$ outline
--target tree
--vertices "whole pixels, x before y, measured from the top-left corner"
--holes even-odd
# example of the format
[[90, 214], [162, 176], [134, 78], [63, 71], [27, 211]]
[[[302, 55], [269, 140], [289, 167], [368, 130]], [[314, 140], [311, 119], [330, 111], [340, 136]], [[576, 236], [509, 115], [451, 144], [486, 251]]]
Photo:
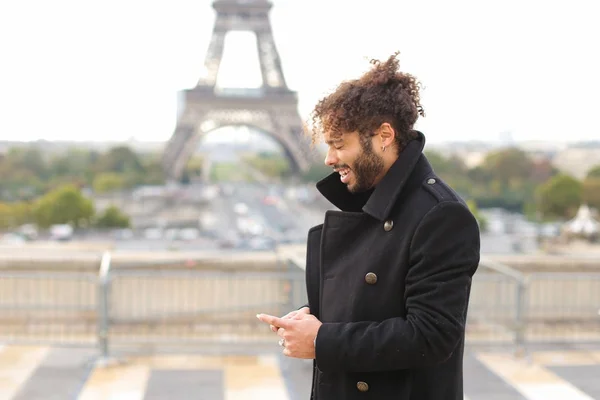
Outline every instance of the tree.
[[104, 211], [96, 221], [95, 225], [101, 228], [126, 228], [130, 227], [130, 221], [129, 217], [121, 212], [118, 208], [114, 206], [110, 206]]
[[534, 160], [525, 152], [517, 148], [508, 148], [488, 153], [481, 165], [466, 171], [470, 181], [460, 182], [448, 182], [466, 197], [474, 198], [481, 208], [498, 207], [517, 212], [525, 212], [529, 215], [529, 211], [535, 207], [535, 188], [558, 172], [547, 159]]
[[93, 186], [95, 178], [100, 174], [118, 174], [123, 177], [124, 183], [117, 183], [115, 179], [100, 178], [98, 185], [107, 189], [114, 187], [130, 188], [142, 184], [159, 184], [164, 183], [165, 179], [159, 154], [138, 154], [125, 146], [114, 147], [103, 153], [93, 150], [74, 148], [69, 148], [64, 151], [55, 150], [46, 152], [43, 143], [10, 148], [0, 156], [0, 201], [11, 202], [36, 199], [54, 188], [68, 184], [73, 184], [79, 187]]
[[10, 204], [4, 203], [0, 203], [0, 230], [11, 228], [17, 225], [14, 222], [13, 208]]
[[560, 172], [553, 166], [551, 161], [547, 159], [543, 159], [541, 160], [537, 160], [532, 163], [532, 169], [529, 174], [529, 178], [534, 182], [538, 184], [545, 182], [553, 176]]
[[582, 183], [568, 175], [560, 174], [555, 176], [539, 187], [536, 194], [537, 200], [537, 209], [544, 218], [570, 218], [574, 216], [578, 208], [582, 202], [583, 196]]
[[31, 205], [26, 202], [21, 202], [17, 203], [0, 203], [0, 230], [14, 228], [27, 223], [32, 222]]
[[53, 177], [58, 178], [56, 181], [66, 183], [75, 181], [79, 182], [83, 182], [88, 185], [92, 185], [92, 167], [98, 158], [98, 154], [93, 151], [74, 148], [69, 148], [66, 152], [58, 154], [49, 161], [49, 168]]
[[476, 219], [482, 232], [487, 230], [487, 225], [488, 223], [486, 218], [481, 214], [479, 210], [476, 202], [472, 199], [471, 199], [466, 202], [469, 209]]
[[145, 170], [142, 184], [151, 185], [159, 185], [165, 183], [165, 175], [164, 170], [160, 162], [160, 161], [154, 160], [145, 164]]
[[202, 174], [202, 170], [204, 166], [204, 160], [202, 156], [199, 156], [193, 155], [187, 163], [185, 167], [185, 170], [192, 176], [201, 176]]
[[3, 200], [12, 201], [23, 199], [32, 199], [43, 193], [44, 184], [43, 180], [48, 178], [48, 172], [42, 155], [36, 148], [10, 148], [0, 160], [0, 195]]
[[483, 169], [487, 171], [493, 179], [497, 180], [504, 186], [508, 186], [511, 182], [529, 178], [529, 175], [533, 169], [533, 162], [524, 151], [516, 148], [511, 148], [488, 153], [482, 165]]
[[467, 168], [464, 162], [459, 157], [453, 156], [448, 158], [437, 152], [429, 150], [425, 152], [426, 157], [436, 172], [441, 178], [445, 180], [449, 179], [454, 176], [466, 174]]
[[591, 178], [589, 177], [584, 180], [583, 185], [583, 201], [589, 206], [598, 210], [600, 210], [600, 177], [596, 178]]
[[316, 182], [322, 179], [333, 172], [332, 168], [327, 166], [323, 163], [316, 163], [310, 165], [309, 169], [304, 173], [302, 177], [305, 182]]
[[48, 172], [45, 160], [40, 150], [34, 147], [28, 147], [24, 148], [14, 148], [8, 151], [7, 162], [14, 167], [22, 170], [26, 170], [43, 179], [48, 177]]
[[50, 192], [37, 200], [34, 206], [33, 213], [36, 224], [44, 229], [54, 224], [70, 224], [75, 227], [88, 225], [94, 213], [94, 207], [92, 201], [84, 197], [79, 189], [72, 185], [65, 185]]
[[105, 193], [119, 190], [123, 189], [126, 185], [126, 181], [125, 177], [121, 174], [112, 172], [99, 173], [94, 179], [93, 184], [93, 190], [97, 193]]
[[118, 146], [110, 149], [99, 157], [94, 168], [96, 172], [113, 172], [131, 174], [142, 174], [144, 170], [143, 166], [137, 154], [128, 147], [126, 146]]
[[250, 155], [243, 157], [243, 162], [258, 171], [266, 177], [273, 178], [285, 178], [291, 171], [288, 160], [279, 154], [261, 152], [255, 156], [250, 156]]
[[600, 165], [596, 165], [589, 170], [586, 177], [589, 178], [599, 178], [600, 180]]
[[425, 154], [432, 167], [438, 176], [439, 176], [458, 192], [465, 197], [472, 197], [473, 193], [473, 181], [468, 174], [468, 168], [462, 159], [456, 156], [446, 157], [435, 151], [427, 150]]

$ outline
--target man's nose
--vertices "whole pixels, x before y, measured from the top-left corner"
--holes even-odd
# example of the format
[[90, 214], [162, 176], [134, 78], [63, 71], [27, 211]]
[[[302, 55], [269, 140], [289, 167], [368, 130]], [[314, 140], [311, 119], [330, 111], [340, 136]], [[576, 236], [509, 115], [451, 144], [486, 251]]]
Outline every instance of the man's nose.
[[333, 166], [338, 162], [337, 158], [334, 153], [331, 149], [329, 149], [326, 154], [326, 156], [324, 162], [327, 166]]

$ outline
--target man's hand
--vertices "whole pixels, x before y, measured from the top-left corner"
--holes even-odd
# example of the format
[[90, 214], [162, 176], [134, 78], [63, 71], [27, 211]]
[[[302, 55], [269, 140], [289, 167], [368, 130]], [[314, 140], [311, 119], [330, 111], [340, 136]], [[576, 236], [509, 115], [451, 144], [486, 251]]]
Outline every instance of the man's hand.
[[306, 359], [315, 359], [315, 352], [314, 341], [319, 329], [322, 324], [314, 315], [303, 313], [296, 313], [293, 318], [286, 319], [264, 314], [258, 314], [257, 318], [263, 322], [267, 323], [277, 328], [277, 334], [285, 340], [283, 354], [290, 357]]
[[[302, 315], [309, 314], [310, 314], [310, 310], [309, 307], [304, 307], [298, 310], [295, 310], [289, 313], [282, 317], [282, 319], [297, 319], [302, 317]], [[270, 329], [275, 333], [277, 333], [278, 329], [279, 328], [273, 325], [270, 325]]]

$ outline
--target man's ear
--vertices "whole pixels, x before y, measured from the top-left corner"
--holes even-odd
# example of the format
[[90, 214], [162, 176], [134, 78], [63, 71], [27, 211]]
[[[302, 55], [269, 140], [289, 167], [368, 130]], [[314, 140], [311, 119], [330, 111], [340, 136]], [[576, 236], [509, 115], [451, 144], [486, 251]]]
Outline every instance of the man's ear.
[[383, 122], [380, 126], [378, 130], [378, 135], [380, 136], [381, 144], [382, 146], [389, 147], [393, 146], [395, 141], [395, 137], [396, 133], [394, 129], [388, 122]]

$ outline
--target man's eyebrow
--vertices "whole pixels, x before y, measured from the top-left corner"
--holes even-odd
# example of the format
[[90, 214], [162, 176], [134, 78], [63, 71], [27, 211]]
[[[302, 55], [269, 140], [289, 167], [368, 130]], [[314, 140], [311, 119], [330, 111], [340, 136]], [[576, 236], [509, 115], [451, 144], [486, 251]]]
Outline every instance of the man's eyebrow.
[[338, 143], [343, 142], [343, 138], [339, 137], [336, 138], [327, 140], [324, 142], [329, 145], [334, 143]]

